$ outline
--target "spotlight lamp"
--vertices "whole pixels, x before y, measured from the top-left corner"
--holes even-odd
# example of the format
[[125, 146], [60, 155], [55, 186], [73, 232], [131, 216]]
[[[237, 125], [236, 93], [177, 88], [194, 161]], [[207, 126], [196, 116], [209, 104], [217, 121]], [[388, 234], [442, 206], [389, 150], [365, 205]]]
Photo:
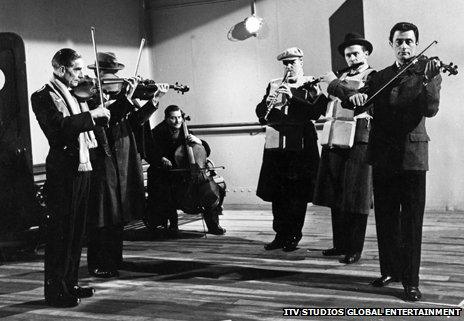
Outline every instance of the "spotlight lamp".
[[259, 17], [254, 14], [252, 14], [252, 15], [246, 18], [245, 21], [245, 27], [248, 32], [256, 36], [258, 32], [261, 28], [263, 24], [263, 19]]
[[251, 34], [255, 36], [256, 36], [262, 27], [263, 25], [264, 20], [258, 16], [257, 17], [256, 11], [256, 7], [255, 0], [251, 0], [251, 9], [252, 13], [251, 16], [247, 17], [244, 22], [245, 26], [245, 29]]
[[252, 37], [257, 37], [264, 38], [263, 34], [266, 34], [267, 28], [264, 19], [257, 16], [256, 11], [255, 4], [255, 0], [251, 0], [251, 15], [246, 18], [238, 23], [232, 26], [228, 32], [227, 36], [228, 40], [233, 41], [242, 41], [248, 39]]

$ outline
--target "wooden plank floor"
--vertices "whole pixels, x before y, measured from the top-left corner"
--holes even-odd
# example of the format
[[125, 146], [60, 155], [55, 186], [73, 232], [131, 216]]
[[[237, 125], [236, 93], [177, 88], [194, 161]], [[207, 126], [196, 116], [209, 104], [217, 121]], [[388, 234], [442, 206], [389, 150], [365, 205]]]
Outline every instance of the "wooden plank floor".
[[[83, 300], [77, 308], [59, 309], [47, 307], [43, 300], [43, 257], [39, 255], [11, 259], [0, 266], [0, 318], [7, 320], [261, 320], [293, 320], [282, 316], [284, 307], [304, 308], [325, 307], [463, 307], [464, 300], [464, 212], [427, 212], [425, 217], [421, 277], [422, 302], [410, 303], [402, 301], [402, 286], [397, 283], [382, 289], [372, 288], [368, 283], [379, 275], [378, 258], [374, 220], [372, 214], [369, 219], [364, 254], [359, 264], [349, 266], [338, 263], [338, 258], [324, 258], [320, 250], [331, 246], [330, 216], [328, 210], [320, 207], [308, 207], [303, 239], [298, 250], [291, 253], [285, 253], [280, 250], [264, 251], [263, 243], [273, 239], [272, 216], [269, 210], [226, 210], [220, 224], [227, 228], [226, 236], [204, 236], [202, 223], [197, 216], [180, 215], [181, 239], [160, 239], [145, 229], [140, 221], [126, 228], [124, 248], [125, 263], [119, 279], [96, 279], [87, 274], [85, 248], [81, 264], [81, 284], [94, 286], [97, 290], [94, 297]], [[338, 317], [293, 317], [294, 320], [360, 320], [443, 320], [447, 317]], [[449, 318], [449, 320], [462, 320], [462, 316]]]

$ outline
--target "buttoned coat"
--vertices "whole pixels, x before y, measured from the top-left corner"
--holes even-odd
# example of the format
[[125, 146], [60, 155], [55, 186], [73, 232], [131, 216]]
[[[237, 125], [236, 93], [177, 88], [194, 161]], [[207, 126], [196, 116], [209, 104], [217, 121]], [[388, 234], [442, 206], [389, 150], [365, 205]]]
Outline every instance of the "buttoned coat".
[[68, 206], [62, 202], [68, 198], [63, 195], [65, 188], [77, 173], [79, 162], [79, 148], [78, 137], [81, 132], [92, 130], [94, 127], [94, 123], [89, 112], [80, 113], [73, 116], [64, 100], [56, 94], [49, 84], [31, 95], [32, 108], [35, 114], [39, 124], [45, 135], [49, 143], [50, 149], [46, 159], [46, 179], [45, 188], [47, 196], [47, 206], [51, 207], [62, 206]]
[[[256, 107], [256, 114], [261, 124], [271, 123], [276, 130], [284, 130], [291, 135], [301, 132], [304, 144], [302, 150], [270, 149], [264, 150], [257, 190], [257, 196], [266, 201], [272, 201], [281, 195], [285, 195], [281, 189], [291, 187], [293, 195], [308, 202], [312, 201], [315, 180], [319, 163], [319, 153], [317, 143], [317, 134], [312, 120], [318, 119], [325, 111], [328, 99], [322, 94], [312, 94], [305, 87], [291, 88], [293, 97], [288, 100], [288, 114], [286, 115], [280, 110], [271, 110], [268, 119], [264, 119], [267, 109], [266, 99], [271, 89], [270, 83], [262, 100]], [[280, 83], [283, 79], [278, 79], [273, 81]]]
[[[425, 85], [423, 75], [414, 71], [407, 71], [399, 79], [395, 81], [374, 99], [374, 116], [368, 146], [368, 161], [374, 166], [381, 168], [397, 170], [420, 170], [425, 171], [429, 169], [428, 160], [428, 144], [430, 140], [425, 125], [425, 118], [434, 116], [438, 113], [441, 83], [441, 75], [436, 76]], [[374, 74], [361, 90], [371, 96], [398, 72], [398, 67], [396, 63]]]

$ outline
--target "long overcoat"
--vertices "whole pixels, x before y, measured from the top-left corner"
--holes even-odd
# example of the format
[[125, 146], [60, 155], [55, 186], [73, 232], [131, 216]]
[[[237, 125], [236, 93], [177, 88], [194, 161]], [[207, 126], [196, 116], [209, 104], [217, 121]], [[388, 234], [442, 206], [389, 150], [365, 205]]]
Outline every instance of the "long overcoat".
[[97, 126], [94, 131], [99, 145], [96, 150], [92, 161], [93, 171], [92, 178], [89, 217], [89, 223], [93, 226], [101, 227], [119, 225], [143, 217], [145, 205], [144, 179], [140, 153], [143, 147], [137, 145], [137, 135], [156, 108], [150, 100], [142, 108], [138, 109], [124, 97], [119, 97], [116, 101], [108, 106], [111, 113], [110, 123], [107, 127]]
[[[367, 149], [371, 124], [368, 118], [358, 118], [356, 124], [354, 143], [352, 148], [336, 148], [322, 147], [321, 160], [318, 172], [314, 198], [314, 204], [337, 209], [342, 213], [346, 213], [344, 212], [368, 215], [373, 205], [373, 195], [372, 170], [367, 158]], [[354, 76], [342, 75], [342, 77], [331, 82], [328, 87], [327, 90], [330, 95], [337, 97], [343, 101], [357, 90], [354, 83], [349, 80], [357, 79], [365, 82], [374, 74], [373, 70], [370, 68]]]
[[297, 88], [291, 88], [293, 97], [287, 101], [288, 113], [284, 114], [283, 110], [272, 109], [266, 121], [265, 117], [267, 110], [266, 100], [271, 90], [272, 82], [281, 82], [283, 79], [275, 79], [269, 84], [262, 100], [256, 107], [256, 114], [261, 124], [267, 124], [288, 137], [300, 134], [303, 141], [301, 150], [277, 149], [264, 149], [262, 164], [260, 172], [256, 195], [265, 201], [271, 202], [281, 195], [288, 195], [281, 189], [292, 188], [291, 194], [308, 202], [312, 201], [314, 186], [319, 160], [319, 153], [317, 143], [317, 134], [312, 120], [317, 120], [325, 110], [328, 99], [318, 91], [302, 86]]

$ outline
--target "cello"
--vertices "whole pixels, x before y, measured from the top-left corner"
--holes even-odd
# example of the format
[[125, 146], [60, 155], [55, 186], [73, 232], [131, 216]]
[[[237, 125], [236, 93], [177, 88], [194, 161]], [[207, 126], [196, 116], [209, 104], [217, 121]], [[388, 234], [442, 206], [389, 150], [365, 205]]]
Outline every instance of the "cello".
[[182, 178], [175, 190], [176, 199], [178, 200], [178, 208], [188, 214], [198, 214], [205, 210], [209, 210], [218, 206], [220, 202], [220, 192], [219, 187], [213, 178], [207, 165], [207, 153], [203, 145], [198, 144], [188, 145], [188, 139], [189, 133], [186, 121], [191, 119], [183, 113], [183, 121], [182, 125], [184, 138], [184, 144], [180, 145], [176, 150], [174, 156], [177, 168], [171, 171], [182, 171]]

